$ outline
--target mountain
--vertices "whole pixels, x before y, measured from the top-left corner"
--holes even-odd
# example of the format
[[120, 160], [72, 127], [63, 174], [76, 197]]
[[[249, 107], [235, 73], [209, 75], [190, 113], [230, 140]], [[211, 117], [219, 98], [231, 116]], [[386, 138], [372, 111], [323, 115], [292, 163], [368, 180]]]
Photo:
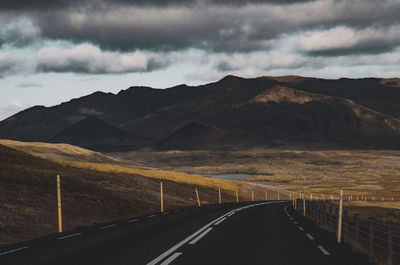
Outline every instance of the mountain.
[[248, 79], [232, 76], [228, 76], [216, 82], [199, 86], [190, 86], [182, 85], [164, 89], [155, 89], [147, 87], [131, 87], [116, 94], [99, 92], [51, 107], [36, 106], [23, 111], [0, 122], [0, 138], [29, 141], [65, 142], [97, 150], [122, 151], [142, 148], [169, 149], [235, 149], [284, 145], [316, 143], [327, 146], [335, 145], [357, 147], [400, 148], [400, 105], [397, 101], [400, 97], [400, 80], [371, 78], [330, 80], [295, 76], [271, 77], [263, 77]]
[[79, 121], [55, 136], [49, 139], [48, 141], [54, 143], [68, 143], [79, 146], [92, 149], [106, 151], [119, 150], [127, 148], [128, 149], [133, 149], [147, 145], [150, 141], [149, 139], [126, 132], [121, 129], [109, 124], [94, 116]]
[[278, 146], [278, 144], [271, 141], [266, 138], [244, 131], [236, 129], [228, 130], [230, 129], [223, 129], [210, 126], [196, 122], [190, 122], [190, 123], [179, 129], [175, 132], [155, 144], [155, 148], [159, 150], [188, 150], [211, 149], [216, 149], [225, 150], [223, 149], [239, 150], [254, 147], [271, 147]]

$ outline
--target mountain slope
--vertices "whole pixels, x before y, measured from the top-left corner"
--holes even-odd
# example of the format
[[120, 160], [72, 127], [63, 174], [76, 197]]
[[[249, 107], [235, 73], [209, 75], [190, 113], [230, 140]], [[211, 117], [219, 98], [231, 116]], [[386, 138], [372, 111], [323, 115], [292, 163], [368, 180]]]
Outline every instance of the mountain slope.
[[[350, 79], [328, 80], [295, 76], [277, 77], [264, 77], [249, 79], [232, 76], [228, 76], [217, 82], [195, 87], [183, 85], [165, 89], [154, 89], [146, 87], [132, 87], [117, 94], [99, 92], [52, 107], [33, 107], [0, 122], [0, 138], [30, 141], [48, 141], [65, 142], [98, 150], [122, 151], [152, 146], [155, 141], [159, 144], [154, 147], [166, 149], [168, 145], [164, 140], [172, 141], [171, 148], [180, 141], [176, 147], [193, 149], [197, 138], [205, 148], [234, 148], [233, 143], [243, 148], [277, 142], [284, 144], [317, 142], [361, 146], [392, 147], [400, 141], [400, 106], [397, 101], [400, 97], [400, 82], [396, 79]], [[203, 136], [192, 134], [190, 138], [178, 131], [192, 122], [208, 126], [213, 129]], [[219, 141], [229, 134], [235, 134], [235, 143]], [[253, 143], [249, 144], [246, 135], [251, 135]], [[146, 136], [154, 141], [145, 140], [142, 136]], [[185, 148], [183, 139], [188, 140]]]
[[89, 117], [78, 122], [57, 135], [48, 140], [49, 142], [58, 143], [68, 143], [79, 146], [99, 150], [109, 151], [115, 148], [135, 148], [147, 145], [151, 141], [143, 137], [133, 135], [107, 123], [96, 117]]
[[237, 129], [231, 130], [223, 129], [209, 126], [196, 122], [191, 122], [180, 129], [155, 144], [155, 148], [159, 150], [228, 150], [226, 149], [235, 150], [245, 149], [253, 147], [268, 147], [277, 146], [277, 144], [263, 137]]

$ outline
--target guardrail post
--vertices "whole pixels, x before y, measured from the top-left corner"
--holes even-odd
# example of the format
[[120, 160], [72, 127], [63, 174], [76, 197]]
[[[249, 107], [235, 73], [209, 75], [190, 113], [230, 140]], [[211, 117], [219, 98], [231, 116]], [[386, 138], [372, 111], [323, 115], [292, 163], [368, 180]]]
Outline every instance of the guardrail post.
[[372, 263], [374, 260], [374, 218], [372, 217], [370, 217], [368, 218], [369, 222], [369, 259]]
[[390, 222], [387, 222], [387, 256], [387, 265], [393, 265], [393, 258], [392, 241], [392, 222], [388, 221]]
[[344, 210], [343, 220], [344, 230], [343, 239], [344, 243], [348, 243], [348, 211], [346, 210]]
[[359, 242], [359, 213], [355, 213], [354, 216], [354, 247], [357, 251], [358, 248]]
[[329, 209], [329, 232], [331, 232], [332, 234], [333, 230], [333, 221], [332, 206], [330, 206]]

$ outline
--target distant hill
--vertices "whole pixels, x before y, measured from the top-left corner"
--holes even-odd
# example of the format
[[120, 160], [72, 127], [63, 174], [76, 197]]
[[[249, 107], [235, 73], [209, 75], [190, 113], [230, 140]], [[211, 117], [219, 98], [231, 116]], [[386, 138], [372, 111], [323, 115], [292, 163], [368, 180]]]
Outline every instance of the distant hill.
[[121, 148], [126, 149], [132, 149], [145, 146], [150, 140], [140, 136], [136, 136], [131, 133], [122, 130], [103, 121], [95, 116], [92, 116], [84, 119], [74, 124], [55, 136], [49, 139], [49, 142], [60, 143], [67, 143], [93, 149], [107, 151], [112, 151], [113, 149], [120, 150]]
[[175, 132], [155, 144], [155, 148], [159, 150], [188, 150], [211, 149], [222, 149], [220, 150], [229, 149], [238, 150], [253, 147], [269, 147], [278, 146], [278, 144], [260, 136], [247, 132], [236, 129], [231, 130], [218, 128], [209, 126], [195, 122], [190, 122], [190, 123], [179, 129]]
[[267, 148], [272, 146], [317, 143], [323, 146], [341, 146], [375, 148], [400, 148], [400, 105], [397, 101], [400, 97], [400, 80], [371, 78], [330, 80], [295, 76], [271, 77], [263, 77], [248, 79], [232, 76], [228, 76], [217, 82], [194, 87], [183, 85], [165, 89], [155, 89], [147, 87], [132, 87], [117, 94], [99, 92], [49, 108], [38, 106], [25, 110], [0, 122], [0, 138], [31, 141], [66, 142], [95, 150], [108, 151], [126, 151], [143, 148], [152, 148], [165, 150], [180, 149], [243, 149], [257, 147]]

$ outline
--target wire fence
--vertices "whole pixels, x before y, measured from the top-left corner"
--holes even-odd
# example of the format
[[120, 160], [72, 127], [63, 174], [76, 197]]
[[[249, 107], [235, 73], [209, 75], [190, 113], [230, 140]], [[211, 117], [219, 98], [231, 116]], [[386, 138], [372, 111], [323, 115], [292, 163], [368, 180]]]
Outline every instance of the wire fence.
[[[339, 241], [349, 245], [356, 251], [360, 252], [368, 256], [370, 262], [381, 265], [387, 265], [400, 264], [400, 225], [389, 222], [384, 223], [376, 221], [374, 217], [363, 216], [362, 219], [359, 213], [355, 213], [350, 217], [348, 210], [344, 209], [342, 217], [341, 237]], [[329, 203], [321, 201], [315, 201], [298, 199], [296, 204], [298, 205], [297, 210], [313, 221], [323, 229], [335, 234], [338, 239], [339, 223], [339, 209]]]

